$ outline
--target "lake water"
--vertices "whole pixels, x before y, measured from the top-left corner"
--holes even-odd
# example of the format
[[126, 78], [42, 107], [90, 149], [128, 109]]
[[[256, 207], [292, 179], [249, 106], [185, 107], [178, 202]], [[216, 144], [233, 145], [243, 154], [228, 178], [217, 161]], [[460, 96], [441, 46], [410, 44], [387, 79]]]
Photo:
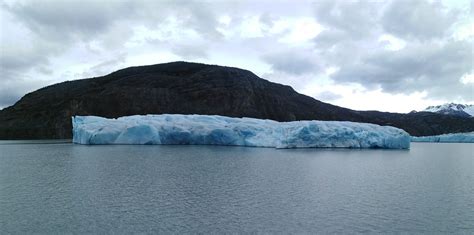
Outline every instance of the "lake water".
[[411, 150], [296, 149], [290, 150], [259, 148], [204, 146], [84, 146], [58, 142], [36, 144], [32, 142], [0, 141], [0, 233], [125, 233], [132, 232], [155, 233], [175, 233], [273, 232], [296, 233], [300, 232], [339, 233], [369, 232], [382, 233], [474, 233], [474, 144], [450, 144], [412, 143]]

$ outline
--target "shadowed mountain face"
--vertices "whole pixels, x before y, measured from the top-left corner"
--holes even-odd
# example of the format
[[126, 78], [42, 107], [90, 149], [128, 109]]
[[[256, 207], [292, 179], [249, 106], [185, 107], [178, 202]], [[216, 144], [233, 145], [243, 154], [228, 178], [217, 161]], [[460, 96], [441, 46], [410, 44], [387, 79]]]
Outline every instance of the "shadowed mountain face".
[[0, 111], [0, 139], [71, 138], [71, 115], [96, 115], [110, 118], [138, 114], [211, 114], [235, 117], [251, 117], [284, 121], [307, 120], [339, 120], [376, 123], [382, 125], [390, 125], [401, 128], [413, 135], [434, 135], [446, 133], [474, 131], [474, 118], [462, 117], [425, 112], [402, 114], [367, 111], [355, 111], [324, 103], [296, 92], [291, 87], [267, 81], [246, 70], [235, 68], [183, 62], [170, 63], [127, 68], [102, 77], [64, 82], [43, 88], [26, 95], [14, 105]]

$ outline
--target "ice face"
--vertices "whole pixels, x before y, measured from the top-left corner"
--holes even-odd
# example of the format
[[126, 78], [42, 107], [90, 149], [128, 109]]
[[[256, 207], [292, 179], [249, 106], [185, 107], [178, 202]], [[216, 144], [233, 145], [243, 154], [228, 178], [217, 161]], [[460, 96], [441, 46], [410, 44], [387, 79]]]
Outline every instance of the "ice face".
[[389, 126], [381, 126], [373, 124], [336, 121], [305, 121], [283, 122], [250, 118], [234, 118], [210, 115], [188, 115], [167, 114], [163, 115], [140, 115], [123, 117], [115, 119], [109, 119], [93, 116], [77, 116], [72, 118], [73, 126], [73, 142], [80, 144], [190, 144], [252, 146], [259, 147], [294, 148], [331, 147], [362, 148], [381, 148], [408, 149], [410, 145], [410, 136], [403, 130]]
[[415, 142], [442, 142], [463, 143], [474, 143], [474, 132], [470, 132], [466, 133], [458, 133], [448, 134], [433, 136], [413, 137], [412, 136], [412, 141]]

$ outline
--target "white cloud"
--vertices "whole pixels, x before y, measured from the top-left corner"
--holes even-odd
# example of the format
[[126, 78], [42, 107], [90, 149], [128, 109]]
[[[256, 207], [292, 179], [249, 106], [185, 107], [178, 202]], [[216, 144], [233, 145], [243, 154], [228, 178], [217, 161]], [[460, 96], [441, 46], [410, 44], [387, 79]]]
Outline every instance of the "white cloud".
[[277, 32], [281, 32], [287, 29], [287, 33], [282, 36], [279, 40], [279, 42], [291, 44], [299, 44], [304, 43], [309, 41], [318, 35], [322, 30], [322, 26], [317, 23], [314, 18], [307, 17], [303, 17], [295, 19], [282, 19], [274, 23], [277, 28], [273, 30]]
[[394, 36], [389, 34], [384, 34], [379, 37], [378, 41], [384, 44], [384, 47], [389, 50], [396, 51], [403, 49], [406, 45], [406, 43], [405, 41]]
[[[474, 74], [472, 73], [468, 74], [464, 74], [460, 79], [460, 82], [467, 85], [468, 84], [474, 84]], [[470, 91], [474, 92], [474, 88], [473, 90]]]

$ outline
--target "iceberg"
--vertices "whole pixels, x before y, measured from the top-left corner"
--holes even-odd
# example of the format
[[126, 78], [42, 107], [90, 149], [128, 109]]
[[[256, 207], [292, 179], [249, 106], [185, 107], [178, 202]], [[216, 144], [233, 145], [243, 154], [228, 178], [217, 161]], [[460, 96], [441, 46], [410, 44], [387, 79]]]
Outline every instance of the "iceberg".
[[417, 137], [413, 136], [412, 139], [413, 142], [439, 142], [460, 143], [474, 143], [474, 132], [468, 132], [466, 133], [457, 133], [447, 134], [432, 136], [427, 136]]
[[224, 145], [287, 148], [328, 148], [332, 147], [345, 148], [375, 148], [408, 149], [410, 145], [410, 136], [403, 130], [389, 126], [381, 126], [373, 124], [341, 121], [303, 121], [281, 122], [251, 118], [235, 118], [213, 115], [192, 115], [164, 114], [162, 115], [139, 115], [122, 117], [115, 119], [110, 119], [94, 116], [76, 116], [72, 118], [73, 132], [73, 142], [79, 144], [180, 144], [203, 145]]

